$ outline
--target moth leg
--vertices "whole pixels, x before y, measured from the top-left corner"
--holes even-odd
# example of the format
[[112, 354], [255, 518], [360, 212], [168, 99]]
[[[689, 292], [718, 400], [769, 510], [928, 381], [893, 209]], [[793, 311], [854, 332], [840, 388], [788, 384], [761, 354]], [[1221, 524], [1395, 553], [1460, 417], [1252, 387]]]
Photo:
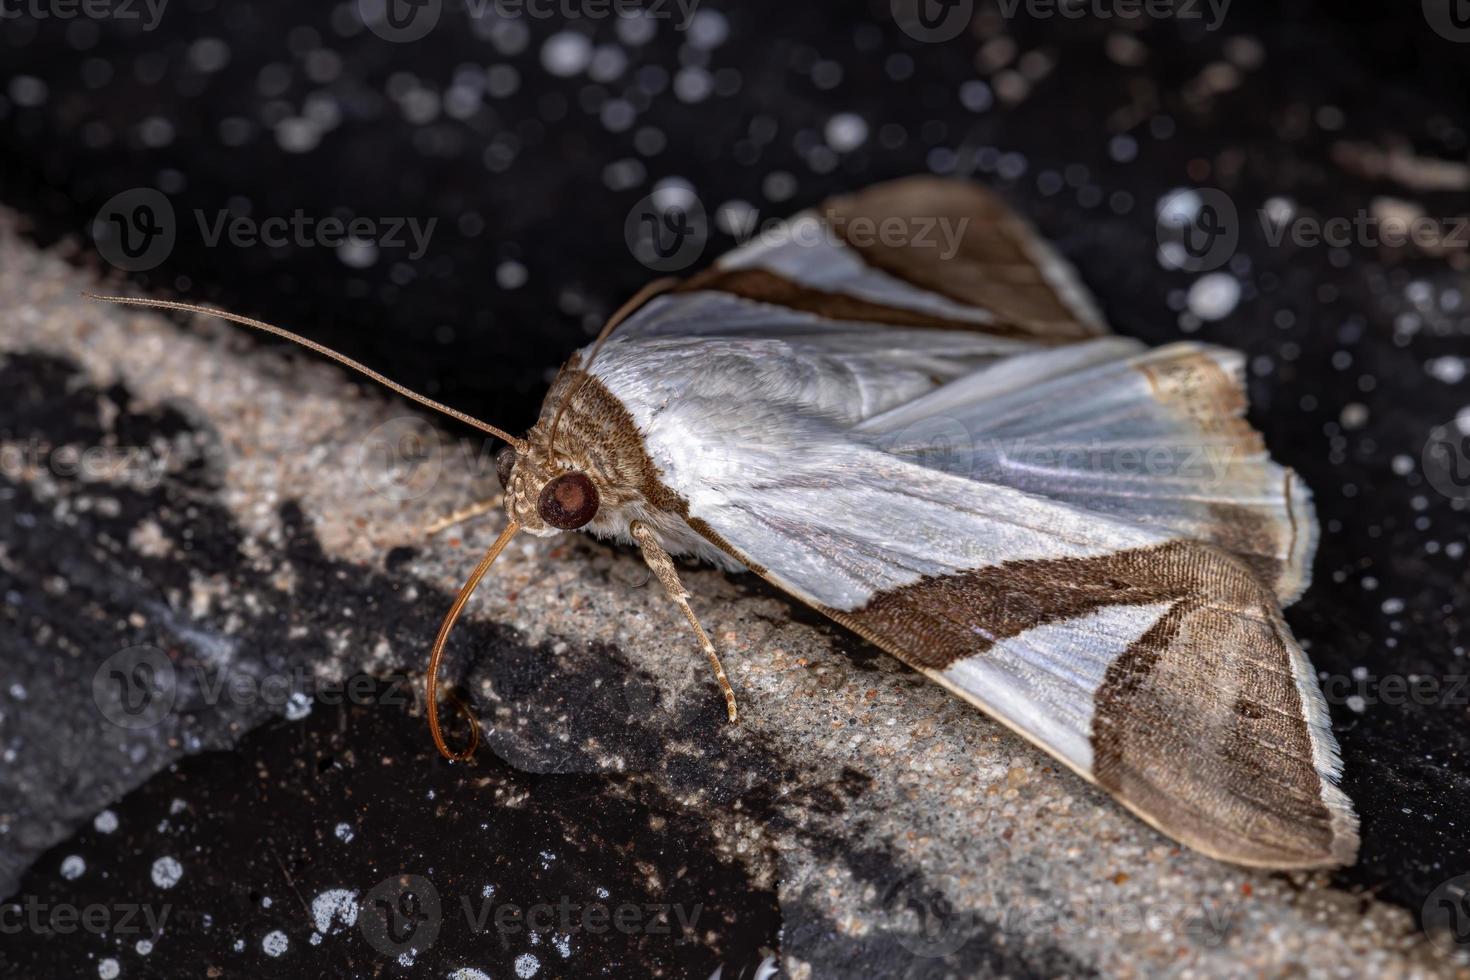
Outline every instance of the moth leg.
[[678, 604], [693, 629], [714, 672], [726, 701], [729, 721], [734, 723], [737, 719], [735, 695], [713, 645], [689, 604], [688, 599], [690, 594], [682, 585], [671, 557], [662, 547], [652, 529], [640, 521], [633, 521], [630, 528], [631, 533], [640, 546], [645, 562], [664, 587], [670, 598]]
[[432, 523], [425, 528], [425, 536], [431, 536], [436, 535], [446, 529], [499, 509], [504, 506], [504, 494], [498, 494], [493, 497], [470, 505], [460, 509]]

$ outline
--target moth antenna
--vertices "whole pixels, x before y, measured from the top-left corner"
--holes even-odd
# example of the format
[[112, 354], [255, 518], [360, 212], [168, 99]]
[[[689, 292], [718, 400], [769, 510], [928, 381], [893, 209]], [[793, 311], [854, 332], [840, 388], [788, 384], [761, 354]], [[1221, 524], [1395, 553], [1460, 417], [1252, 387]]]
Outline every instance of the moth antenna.
[[472, 757], [480, 741], [480, 731], [477, 719], [464, 703], [456, 699], [456, 703], [469, 722], [472, 732], [469, 747], [457, 753], [451, 750], [443, 737], [438, 712], [437, 690], [439, 669], [448, 638], [465, 605], [488, 570], [521, 527], [517, 522], [511, 521], [491, 546], [460, 590], [441, 625], [433, 645], [427, 669], [426, 690], [427, 715], [432, 737], [439, 752], [449, 761], [467, 761]]
[[410, 390], [363, 364], [314, 341], [279, 327], [234, 313], [193, 304], [167, 300], [122, 296], [110, 296], [84, 292], [83, 295], [91, 299], [119, 304], [172, 310], [213, 316], [262, 331], [287, 340], [320, 354], [369, 378], [408, 399], [487, 433], [510, 444], [520, 454], [525, 454], [530, 448], [525, 441], [453, 408]]
[[663, 277], [647, 284], [616, 310], [604, 326], [595, 340], [585, 363], [581, 365], [583, 375], [559, 403], [548, 437], [548, 450], [554, 450], [556, 433], [563, 414], [567, 406], [590, 376], [590, 366], [610, 334], [630, 316], [652, 299], [676, 287], [682, 281], [675, 277]]

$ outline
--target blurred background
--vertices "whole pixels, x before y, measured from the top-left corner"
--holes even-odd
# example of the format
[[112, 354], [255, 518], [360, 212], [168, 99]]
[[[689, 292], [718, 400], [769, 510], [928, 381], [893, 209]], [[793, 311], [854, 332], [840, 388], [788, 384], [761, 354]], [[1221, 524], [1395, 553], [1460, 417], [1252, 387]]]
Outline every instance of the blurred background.
[[[1316, 494], [1323, 530], [1314, 586], [1288, 616], [1321, 672], [1363, 830], [1362, 861], [1333, 880], [1419, 914], [1442, 881], [1470, 869], [1470, 691], [1455, 686], [1464, 677], [1470, 484], [1470, 145], [1470, 12], [1457, 0], [1398, 3], [1092, 0], [1084, 5], [1027, 0], [902, 0], [841, 3], [569, 0], [394, 0], [283, 4], [166, 0], [71, 5], [63, 0], [3, 0], [0, 24], [0, 205], [15, 210], [26, 237], [141, 293], [211, 303], [287, 326], [381, 369], [411, 387], [515, 432], [529, 426], [553, 372], [642, 283], [665, 272], [693, 272], [770, 220], [880, 179], [922, 172], [971, 177], [994, 188], [1074, 262], [1116, 331], [1157, 344], [1189, 336], [1246, 351], [1253, 420], [1277, 459], [1301, 472]], [[643, 229], [672, 210], [692, 220], [675, 250], [651, 248]], [[1394, 698], [1374, 686], [1386, 675], [1436, 678], [1440, 694]]]

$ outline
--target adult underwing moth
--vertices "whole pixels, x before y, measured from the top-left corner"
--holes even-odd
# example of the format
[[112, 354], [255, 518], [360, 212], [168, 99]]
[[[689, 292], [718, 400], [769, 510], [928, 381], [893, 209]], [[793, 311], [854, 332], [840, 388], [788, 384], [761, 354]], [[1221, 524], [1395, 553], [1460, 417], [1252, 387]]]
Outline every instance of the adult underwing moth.
[[438, 726], [435, 677], [448, 633], [478, 581], [517, 531], [543, 536], [577, 528], [635, 545], [690, 624], [736, 720], [736, 696], [669, 557], [691, 555], [730, 570], [751, 570], [955, 692], [1045, 750], [1162, 832], [1212, 857], [1247, 865], [1297, 869], [1352, 863], [1358, 846], [1356, 814], [1338, 786], [1339, 754], [1313, 670], [1280, 613], [1306, 589], [1317, 530], [1309, 493], [1293, 473], [1272, 462], [1246, 420], [1240, 354], [1191, 342], [1154, 349], [1109, 333], [1074, 272], [996, 197], [969, 183], [918, 177], [873, 187], [802, 214], [690, 279], [648, 288], [615, 316], [596, 343], [573, 356], [552, 385], [535, 426], [521, 439], [401, 388], [354, 362], [258, 321], [160, 300], [129, 302], [214, 313], [306, 343], [424, 403], [506, 440], [498, 460], [509, 524], [459, 594], [435, 641], [428, 679], [431, 732], [442, 753], [455, 759]]

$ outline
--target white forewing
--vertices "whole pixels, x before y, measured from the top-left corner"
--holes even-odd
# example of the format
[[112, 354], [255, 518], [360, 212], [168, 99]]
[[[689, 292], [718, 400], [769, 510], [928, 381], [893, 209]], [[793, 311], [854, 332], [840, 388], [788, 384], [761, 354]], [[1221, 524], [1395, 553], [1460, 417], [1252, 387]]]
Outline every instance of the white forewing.
[[681, 291], [652, 302], [615, 331], [589, 370], [628, 411], [659, 482], [682, 502], [684, 540], [703, 539], [927, 673], [1102, 785], [1146, 820], [1207, 853], [1248, 864], [1308, 868], [1352, 860], [1357, 820], [1336, 782], [1336, 746], [1309, 665], [1277, 608], [1305, 587], [1316, 527], [1306, 489], [1268, 457], [1244, 415], [1238, 355], [1187, 343], [1150, 351], [1135, 341], [1102, 335], [1095, 309], [1068, 268], [993, 198], [962, 185], [916, 180], [867, 191], [835, 205], [845, 220], [930, 204], [953, 215], [968, 207], [991, 224], [968, 234], [955, 264], [931, 267], [926, 256], [799, 236], [742, 248]]

